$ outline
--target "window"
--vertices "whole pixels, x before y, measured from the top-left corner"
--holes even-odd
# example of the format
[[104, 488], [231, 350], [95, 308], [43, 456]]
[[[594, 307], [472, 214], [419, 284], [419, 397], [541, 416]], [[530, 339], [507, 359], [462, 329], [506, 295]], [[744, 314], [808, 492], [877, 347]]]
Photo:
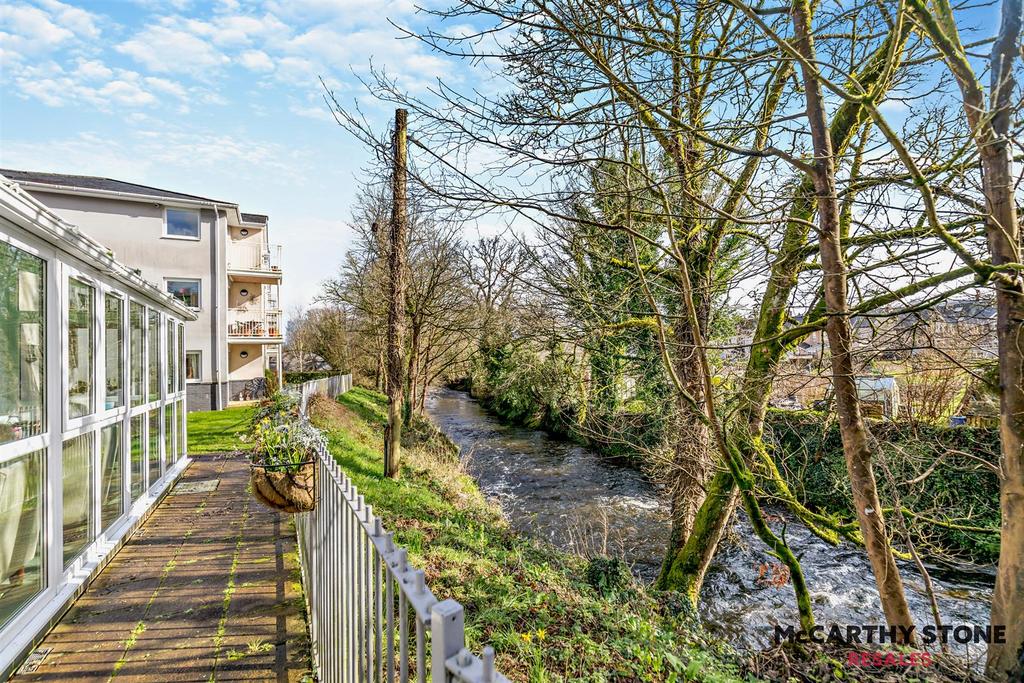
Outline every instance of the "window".
[[185, 355], [185, 377], [187, 380], [196, 381], [200, 380], [201, 366], [201, 351], [187, 351]]
[[173, 462], [177, 460], [174, 449], [174, 436], [175, 432], [174, 425], [174, 410], [172, 404], [167, 404], [164, 409], [164, 447], [165, 469]]
[[100, 517], [100, 529], [105, 530], [120, 517], [124, 509], [123, 502], [122, 474], [123, 470], [122, 423], [118, 422], [105, 427], [101, 430], [100, 451]]
[[160, 366], [160, 314], [157, 310], [148, 309], [148, 365], [149, 369], [148, 380], [148, 401], [159, 400], [160, 396], [159, 372]]
[[166, 291], [173, 296], [181, 301], [187, 306], [194, 309], [201, 308], [200, 297], [201, 280], [197, 279], [169, 279], [165, 281]]
[[0, 559], [0, 587], [0, 627], [4, 626], [21, 608], [41, 591], [45, 585], [43, 558], [43, 463], [45, 450], [25, 454], [0, 464], [0, 528], [3, 532], [4, 547]]
[[143, 479], [144, 475], [143, 465], [144, 453], [144, 436], [143, 431], [144, 415], [138, 415], [131, 418], [130, 425], [130, 451], [131, 459], [130, 482], [131, 501], [137, 500], [145, 488]]
[[144, 344], [143, 331], [144, 307], [140, 304], [133, 301], [130, 305], [130, 369], [132, 406], [142, 405], [145, 401], [144, 372]]
[[[45, 261], [6, 243], [0, 241], [0, 444], [40, 434], [45, 424]], [[3, 620], [4, 608], [0, 605], [0, 624]]]
[[185, 366], [184, 335], [184, 325], [179, 322], [177, 337], [177, 353], [178, 371], [177, 375], [178, 381], [178, 391], [184, 391], [185, 387], [185, 379], [186, 371]]
[[183, 400], [178, 402], [177, 415], [178, 434], [177, 447], [178, 459], [187, 454], [186, 433], [186, 423], [187, 419], [186, 414], [185, 401]]
[[200, 236], [200, 229], [199, 212], [194, 210], [167, 208], [166, 213], [165, 236], [172, 237], [187, 238], [199, 240]]
[[94, 288], [82, 281], [70, 278], [68, 290], [68, 337], [67, 341], [68, 357], [68, 393], [69, 417], [74, 418], [90, 414], [94, 411], [93, 394], [92, 390], [94, 358], [93, 342]]
[[176, 345], [174, 339], [175, 329], [176, 325], [172, 321], [168, 319], [166, 327], [166, 357], [165, 382], [167, 395], [173, 394], [175, 390], [176, 354]]
[[148, 448], [147, 457], [149, 477], [148, 484], [151, 488], [159, 478], [161, 473], [160, 450], [160, 425], [161, 421], [159, 408], [150, 410], [148, 424]]
[[92, 485], [93, 469], [92, 446], [94, 433], [86, 433], [68, 440], [64, 442], [62, 459], [63, 467], [63, 560], [65, 568], [86, 549], [92, 539]]
[[124, 301], [119, 297], [108, 293], [105, 297], [105, 375], [106, 394], [105, 409], [111, 409], [124, 405], [123, 368], [124, 327], [123, 323]]

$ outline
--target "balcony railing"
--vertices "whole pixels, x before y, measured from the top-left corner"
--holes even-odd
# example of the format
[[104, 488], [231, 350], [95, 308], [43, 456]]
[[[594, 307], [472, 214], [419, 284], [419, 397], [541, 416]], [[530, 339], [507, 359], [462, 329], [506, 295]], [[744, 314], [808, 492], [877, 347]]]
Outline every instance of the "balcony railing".
[[258, 309], [252, 309], [230, 308], [228, 312], [228, 337], [255, 338], [282, 338], [281, 311], [266, 311]]
[[232, 270], [281, 273], [281, 246], [257, 244], [250, 245], [236, 244], [229, 247], [227, 251], [227, 268]]

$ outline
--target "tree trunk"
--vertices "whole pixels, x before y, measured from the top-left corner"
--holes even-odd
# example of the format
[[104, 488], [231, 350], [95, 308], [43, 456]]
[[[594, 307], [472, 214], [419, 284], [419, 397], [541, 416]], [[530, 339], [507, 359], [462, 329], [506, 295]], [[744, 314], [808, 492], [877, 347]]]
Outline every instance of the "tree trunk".
[[[1024, 350], [1024, 286], [1018, 271], [1012, 287], [999, 286], [997, 290], [997, 316], [999, 349], [1001, 462], [1000, 508], [1002, 520], [1000, 554], [992, 605], [991, 624], [1006, 626], [1005, 642], [991, 644], [987, 656], [987, 672], [995, 679], [1024, 680]], [[1004, 0], [999, 31], [991, 55], [992, 140], [980, 147], [983, 169], [983, 186], [988, 210], [987, 231], [993, 264], [997, 266], [1021, 262], [1021, 229], [1015, 198], [1009, 131], [1015, 93], [1014, 62], [1024, 23], [1024, 1]]]
[[[793, 20], [796, 36], [794, 47], [805, 60], [801, 65], [809, 126], [815, 155], [813, 176], [817, 196], [819, 247], [824, 279], [824, 298], [829, 316], [826, 328], [831, 356], [832, 376], [844, 453], [857, 514], [888, 625], [910, 628], [913, 624], [900, 575], [889, 542], [872, 466], [872, 443], [860, 409], [854, 370], [852, 340], [847, 299], [847, 271], [841, 241], [840, 209], [837, 195], [833, 152], [821, 86], [815, 66], [815, 53], [811, 31], [809, 6], [805, 0], [796, 0], [793, 5]], [[902, 628], [898, 633], [897, 642], [913, 642], [913, 637], [904, 638]]]
[[[804, 262], [802, 251], [807, 243], [808, 223], [813, 217], [816, 206], [812, 179], [805, 176], [794, 192], [787, 226], [762, 299], [757, 325], [739, 396], [739, 404], [730, 437], [749, 465], [758, 457], [765, 413], [778, 364], [788, 350], [800, 340], [781, 341], [789, 314], [789, 301]], [[706, 499], [697, 514], [690, 537], [672, 560], [663, 585], [685, 592], [695, 606], [703, 579], [738, 501], [736, 487], [731, 474], [724, 470], [716, 474], [708, 484]], [[910, 31], [905, 25], [899, 30], [892, 30], [884, 43], [877, 48], [858, 75], [862, 88], [878, 87], [883, 92], [891, 85], [885, 67], [894, 40], [902, 47]], [[830, 134], [834, 149], [841, 155], [868, 114], [861, 103], [848, 101], [840, 105], [833, 118]]]
[[[707, 426], [692, 414], [693, 407], [679, 396], [676, 402], [678, 419], [674, 435], [675, 439], [673, 458], [668, 478], [671, 508], [671, 528], [668, 546], [657, 583], [662, 588], [669, 588], [672, 560], [686, 544], [693, 530], [697, 515], [706, 498], [708, 480], [711, 476], [715, 457], [711, 450], [710, 435]], [[674, 335], [677, 347], [675, 363], [675, 371], [687, 392], [699, 403], [703, 401], [703, 385], [701, 379], [701, 372], [692, 339], [685, 321], [679, 319], [674, 328]]]
[[407, 142], [406, 138], [407, 114], [406, 109], [397, 109], [395, 117], [392, 214], [388, 261], [389, 304], [387, 330], [388, 422], [385, 438], [384, 467], [386, 477], [398, 478], [401, 442], [403, 391], [403, 346], [405, 307], [405, 268], [407, 232]]

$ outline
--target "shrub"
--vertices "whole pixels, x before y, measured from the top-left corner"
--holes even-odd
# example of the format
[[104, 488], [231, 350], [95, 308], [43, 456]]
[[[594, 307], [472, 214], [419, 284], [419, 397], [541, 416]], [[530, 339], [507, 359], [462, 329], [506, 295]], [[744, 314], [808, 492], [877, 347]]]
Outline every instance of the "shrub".
[[269, 397], [261, 401], [254, 411], [250, 421], [250, 432], [266, 419], [274, 424], [298, 418], [298, 400], [291, 395], [280, 392], [276, 392]]
[[255, 426], [247, 440], [252, 443], [251, 459], [254, 464], [266, 467], [281, 468], [287, 471], [295, 470], [312, 459], [320, 447], [325, 447], [325, 441], [320, 431], [304, 420], [298, 419], [284, 420], [276, 423], [269, 418], [265, 418]]
[[338, 371], [330, 370], [325, 371], [288, 372], [284, 373], [284, 384], [301, 384], [307, 381], [335, 376], [342, 373]]

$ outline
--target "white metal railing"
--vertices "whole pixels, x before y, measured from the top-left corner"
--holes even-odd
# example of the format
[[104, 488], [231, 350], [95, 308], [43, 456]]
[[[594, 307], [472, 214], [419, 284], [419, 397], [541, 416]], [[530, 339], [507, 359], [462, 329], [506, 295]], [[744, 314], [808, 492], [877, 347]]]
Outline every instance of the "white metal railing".
[[[324, 446], [316, 455], [317, 505], [313, 511], [295, 516], [303, 583], [308, 610], [313, 659], [319, 681], [332, 682], [407, 683], [412, 675], [420, 683], [507, 683], [507, 679], [495, 671], [493, 647], [485, 647], [480, 658], [465, 649], [464, 610], [455, 600], [438, 601], [425, 583], [423, 572], [408, 565], [406, 549], [395, 546], [392, 532], [385, 532], [382, 523]], [[300, 388], [303, 415], [307, 398], [322, 386], [351, 388], [351, 375], [306, 382]]]
[[227, 251], [227, 267], [232, 270], [275, 272], [281, 272], [281, 245], [275, 245], [258, 244], [236, 244], [230, 245]]
[[346, 374], [311, 380], [303, 383], [298, 387], [300, 413], [305, 416], [309, 397], [315, 394], [322, 394], [331, 397], [335, 397], [352, 389], [352, 374]]
[[235, 337], [266, 338], [282, 338], [281, 311], [264, 310], [257, 308], [252, 309], [244, 308], [228, 308], [228, 336]]

